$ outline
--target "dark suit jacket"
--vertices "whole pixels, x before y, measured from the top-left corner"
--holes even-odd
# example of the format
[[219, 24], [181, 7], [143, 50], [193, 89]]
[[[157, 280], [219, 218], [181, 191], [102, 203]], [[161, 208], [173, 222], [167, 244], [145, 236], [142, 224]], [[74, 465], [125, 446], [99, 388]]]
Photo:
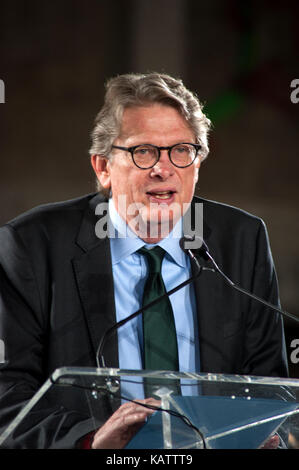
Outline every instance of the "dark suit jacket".
[[[1, 426], [5, 427], [21, 407], [45, 381], [55, 369], [66, 366], [96, 367], [96, 351], [103, 333], [116, 322], [109, 239], [98, 239], [95, 233], [96, 222], [95, 207], [103, 200], [102, 196], [93, 194], [70, 201], [42, 206], [18, 217], [0, 229], [0, 259], [1, 323], [0, 338], [4, 339], [6, 363], [0, 367], [0, 387]], [[201, 366], [201, 371], [233, 374], [287, 376], [287, 369], [282, 322], [280, 316], [228, 287], [216, 273], [202, 272], [195, 285], [196, 290]], [[217, 263], [231, 279], [246, 289], [273, 303], [278, 304], [277, 283], [265, 227], [261, 220], [238, 209], [214, 202], [195, 198], [193, 202], [203, 202], [204, 237]], [[50, 408], [36, 414], [36, 420], [29, 429], [16, 432], [9, 445], [15, 447], [72, 447], [78, 438], [91, 429], [90, 422], [73, 410], [58, 405], [55, 409]], [[107, 366], [118, 367], [118, 350], [116, 335], [107, 342], [104, 352]]]

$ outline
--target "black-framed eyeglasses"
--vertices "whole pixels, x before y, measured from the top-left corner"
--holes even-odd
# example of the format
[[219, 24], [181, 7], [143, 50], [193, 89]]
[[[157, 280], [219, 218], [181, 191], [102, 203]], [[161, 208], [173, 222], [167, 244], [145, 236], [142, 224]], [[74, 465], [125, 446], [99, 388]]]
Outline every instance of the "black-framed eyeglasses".
[[172, 146], [161, 147], [150, 144], [143, 144], [130, 147], [125, 147], [113, 145], [112, 148], [114, 148], [130, 152], [133, 161], [136, 166], [141, 169], [148, 169], [154, 167], [160, 158], [161, 150], [167, 150], [170, 161], [175, 166], [179, 168], [185, 168], [192, 165], [197, 156], [198, 152], [202, 147], [200, 144], [186, 143], [178, 143]]

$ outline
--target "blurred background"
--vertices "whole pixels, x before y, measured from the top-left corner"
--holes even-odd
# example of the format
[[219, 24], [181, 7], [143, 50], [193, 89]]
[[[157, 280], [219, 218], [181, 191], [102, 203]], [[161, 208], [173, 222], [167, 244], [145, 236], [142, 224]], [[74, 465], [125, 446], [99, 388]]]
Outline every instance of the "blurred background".
[[[198, 95], [214, 125], [210, 140], [210, 155], [202, 166], [197, 192], [201, 196], [240, 207], [263, 218], [268, 228], [279, 279], [283, 308], [299, 316], [299, 222], [298, 213], [299, 191], [298, 179], [299, 105], [291, 101], [291, 82], [299, 77], [299, 2], [294, 0], [261, 1], [219, 0], [118, 0], [0, 0], [0, 78], [5, 83], [5, 103], [0, 104], [0, 225], [37, 204], [72, 198], [95, 190], [94, 179], [89, 162], [90, 132], [95, 116], [102, 104], [105, 81], [111, 76], [122, 73], [156, 71], [169, 73], [181, 78]], [[289, 320], [285, 323], [289, 358], [292, 351], [291, 341], [299, 338], [299, 327]], [[290, 375], [299, 379], [299, 365], [290, 362]]]

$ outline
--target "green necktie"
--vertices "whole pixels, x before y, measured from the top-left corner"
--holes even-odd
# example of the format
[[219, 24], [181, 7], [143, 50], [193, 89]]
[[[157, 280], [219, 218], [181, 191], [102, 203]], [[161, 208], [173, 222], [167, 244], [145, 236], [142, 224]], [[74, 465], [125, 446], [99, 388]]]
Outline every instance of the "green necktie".
[[[169, 298], [167, 296], [153, 306], [143, 312], [144, 352], [144, 368], [150, 370], [165, 370], [178, 371], [179, 369], [177, 340], [173, 312]], [[161, 272], [162, 263], [165, 253], [163, 248], [157, 246], [150, 250], [143, 248], [137, 251], [145, 256], [147, 260], [149, 272], [144, 288], [143, 305], [147, 305], [159, 296], [163, 295], [166, 291]]]

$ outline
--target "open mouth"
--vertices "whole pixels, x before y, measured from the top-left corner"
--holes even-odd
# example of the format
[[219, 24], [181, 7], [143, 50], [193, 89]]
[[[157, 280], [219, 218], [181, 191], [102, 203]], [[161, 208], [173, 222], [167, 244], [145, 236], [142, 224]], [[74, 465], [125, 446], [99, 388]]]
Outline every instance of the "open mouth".
[[171, 198], [175, 193], [176, 192], [171, 190], [167, 190], [165, 191], [153, 191], [147, 192], [148, 195], [153, 198], [160, 200], [167, 200]]

